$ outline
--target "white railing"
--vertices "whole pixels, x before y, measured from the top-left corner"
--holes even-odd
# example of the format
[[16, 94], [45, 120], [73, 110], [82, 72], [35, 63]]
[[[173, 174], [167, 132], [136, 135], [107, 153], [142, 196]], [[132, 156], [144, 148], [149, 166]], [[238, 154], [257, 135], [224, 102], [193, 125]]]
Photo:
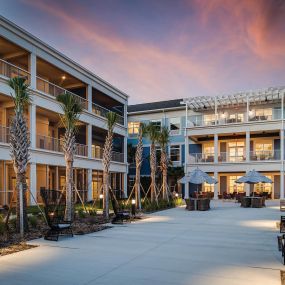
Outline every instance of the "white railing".
[[251, 151], [250, 154], [250, 160], [253, 161], [259, 161], [270, 160], [268, 161], [275, 160], [279, 160], [281, 159], [280, 150], [275, 150], [271, 151]]
[[190, 163], [213, 163], [214, 161], [214, 153], [209, 154], [199, 153], [194, 153], [190, 154]]
[[[281, 158], [281, 154], [280, 150], [276, 150], [272, 151], [250, 151], [250, 156], [249, 160], [252, 161], [269, 161], [280, 160]], [[220, 152], [218, 155], [218, 163], [229, 162], [229, 163], [242, 162], [246, 162], [246, 157], [245, 153], [241, 154], [237, 153], [232, 155], [228, 152]], [[189, 162], [193, 164], [194, 163], [214, 163], [214, 154], [195, 153], [191, 153], [189, 158]]]
[[277, 120], [281, 119], [281, 108], [276, 108], [264, 108], [262, 109], [258, 108], [250, 110], [249, 115], [247, 120], [247, 116], [246, 112], [231, 113], [221, 114], [217, 114], [217, 122], [214, 118], [210, 120], [205, 120], [204, 114], [197, 115], [193, 115], [188, 117], [188, 128], [199, 126], [225, 125], [230, 124], [247, 122], [260, 121], [268, 121]]
[[1, 126], [0, 124], [0, 142], [3, 143], [9, 143], [10, 139], [9, 128], [4, 126]]
[[112, 156], [111, 160], [113, 161], [120, 162], [124, 162], [124, 154], [119, 152], [112, 151]]
[[76, 97], [82, 105], [84, 109], [88, 109], [88, 100], [87, 100], [72, 92], [67, 90], [48, 81], [37, 76], [37, 90], [41, 91], [54, 97], [56, 97], [61, 94], [69, 94]]
[[[63, 140], [52, 137], [41, 135], [37, 135], [37, 142], [36, 144], [37, 148], [43, 149], [56, 152], [63, 152]], [[88, 147], [87, 145], [79, 144], [77, 142], [75, 150], [75, 155], [82, 156], [88, 156]]]
[[21, 68], [6, 61], [2, 59], [0, 59], [0, 75], [7, 77], [7, 78], [22, 77], [26, 78], [28, 84], [30, 81], [30, 73], [27, 71]]
[[[95, 103], [92, 103], [92, 111], [93, 113], [102, 117], [105, 117], [106, 118], [108, 113], [112, 111], [111, 110], [99, 105]], [[124, 125], [124, 117], [120, 115], [117, 112], [117, 123], [123, 125]]]

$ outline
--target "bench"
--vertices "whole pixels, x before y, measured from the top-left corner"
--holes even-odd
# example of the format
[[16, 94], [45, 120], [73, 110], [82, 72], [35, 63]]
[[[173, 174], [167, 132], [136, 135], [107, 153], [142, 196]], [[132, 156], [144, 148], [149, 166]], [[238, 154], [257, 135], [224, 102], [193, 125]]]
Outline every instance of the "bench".
[[118, 223], [123, 224], [125, 222], [131, 222], [131, 218], [130, 211], [126, 210], [119, 210], [115, 216], [112, 220], [113, 225], [114, 224]]
[[73, 237], [72, 226], [71, 221], [65, 221], [64, 217], [65, 215], [66, 202], [66, 198], [62, 191], [53, 190], [41, 189], [40, 193], [44, 204], [44, 210], [46, 217], [47, 222], [50, 229], [45, 233], [44, 238], [45, 240], [58, 241], [59, 236], [69, 236]]

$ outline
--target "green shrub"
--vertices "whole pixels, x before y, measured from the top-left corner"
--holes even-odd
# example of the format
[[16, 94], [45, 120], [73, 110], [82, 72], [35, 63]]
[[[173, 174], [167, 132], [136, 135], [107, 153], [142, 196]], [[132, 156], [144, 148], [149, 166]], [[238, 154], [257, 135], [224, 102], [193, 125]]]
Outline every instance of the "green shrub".
[[28, 220], [29, 223], [32, 228], [36, 228], [38, 224], [38, 218], [35, 216], [30, 216], [29, 215]]
[[0, 221], [0, 235], [4, 235], [6, 231], [6, 227], [4, 222], [2, 221]]
[[11, 218], [9, 221], [10, 226], [15, 230], [16, 228], [16, 218]]
[[86, 212], [82, 209], [84, 208], [82, 208], [78, 210], [78, 216], [81, 220], [82, 219], [86, 217]]

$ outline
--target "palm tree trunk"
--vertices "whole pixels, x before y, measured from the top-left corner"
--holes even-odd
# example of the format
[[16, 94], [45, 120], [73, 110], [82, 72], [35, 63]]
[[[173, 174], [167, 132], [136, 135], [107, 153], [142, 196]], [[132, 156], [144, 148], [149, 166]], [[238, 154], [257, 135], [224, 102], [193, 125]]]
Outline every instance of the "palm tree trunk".
[[109, 173], [105, 171], [103, 171], [103, 191], [104, 195], [103, 204], [103, 216], [107, 219], [109, 219]]
[[66, 200], [65, 219], [67, 221], [72, 221], [73, 219], [73, 160], [68, 159], [67, 161], [66, 159]]
[[140, 167], [137, 166], [136, 171], [135, 188], [136, 207], [140, 212], [141, 209], [141, 197], [140, 180]]

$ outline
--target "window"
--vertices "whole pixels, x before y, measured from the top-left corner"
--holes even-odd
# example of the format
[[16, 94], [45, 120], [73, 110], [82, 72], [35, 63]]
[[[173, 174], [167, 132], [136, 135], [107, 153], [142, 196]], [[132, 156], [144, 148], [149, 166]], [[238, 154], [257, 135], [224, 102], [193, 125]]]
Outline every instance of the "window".
[[237, 176], [233, 175], [235, 176], [229, 176], [229, 193], [238, 192], [236, 193], [243, 192], [244, 192], [244, 183], [240, 184], [234, 182], [242, 176]]
[[[272, 184], [270, 183], [259, 183], [254, 185], [254, 191], [258, 193], [262, 193], [261, 194], [264, 192], [271, 193], [272, 191]], [[264, 175], [268, 178], [272, 180], [272, 176], [270, 175]]]
[[272, 109], [270, 108], [266, 108], [268, 109], [256, 109], [255, 112], [255, 118], [258, 120], [272, 120]]
[[161, 120], [151, 120], [150, 122], [156, 127], [158, 131], [161, 131]]
[[128, 134], [131, 135], [137, 135], [139, 133], [139, 129], [140, 123], [138, 122], [128, 122]]
[[206, 160], [208, 162], [214, 162], [214, 145], [212, 143], [208, 143], [203, 145], [203, 153], [202, 158]]
[[170, 148], [170, 160], [174, 162], [180, 162], [180, 145], [171, 145]]
[[204, 185], [204, 192], [214, 192], [214, 184], [209, 184], [205, 182]]
[[176, 135], [180, 133], [180, 124], [181, 126], [180, 118], [170, 118], [169, 121], [170, 134], [172, 135]]
[[207, 125], [215, 125], [215, 114], [207, 114], [209, 115], [204, 115], [204, 124]]
[[244, 150], [245, 146], [245, 143], [242, 141], [237, 141], [235, 142], [229, 142], [228, 145], [229, 161], [232, 162], [237, 162], [245, 160]]

